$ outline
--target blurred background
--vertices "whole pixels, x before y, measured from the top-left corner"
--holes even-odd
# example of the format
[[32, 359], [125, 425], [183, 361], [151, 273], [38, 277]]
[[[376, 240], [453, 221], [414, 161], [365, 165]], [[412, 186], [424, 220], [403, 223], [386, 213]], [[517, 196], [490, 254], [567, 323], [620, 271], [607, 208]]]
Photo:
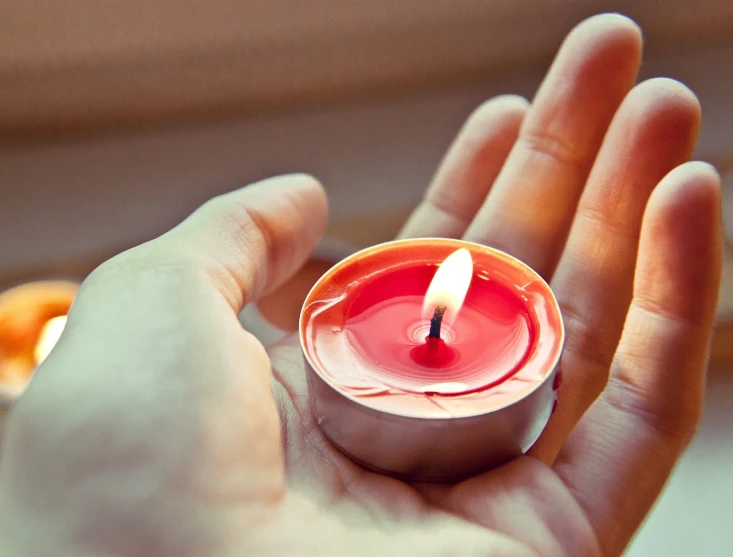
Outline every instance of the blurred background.
[[[578, 21], [597, 12], [618, 11], [634, 18], [645, 31], [646, 49], [642, 78], [660, 75], [681, 79], [699, 95], [703, 106], [702, 135], [696, 157], [714, 163], [725, 176], [726, 232], [733, 243], [733, 10], [731, 0], [429, 0], [398, 1], [382, 0], [129, 0], [114, 2], [91, 0], [4, 0], [0, 22], [0, 291], [26, 281], [50, 278], [81, 279], [102, 260], [165, 231], [210, 197], [264, 177], [290, 171], [310, 172], [322, 180], [330, 195], [332, 215], [329, 235], [359, 247], [390, 238], [422, 194], [441, 156], [466, 116], [484, 99], [503, 92], [519, 93], [531, 98], [563, 37]], [[733, 260], [728, 249], [706, 413], [700, 433], [650, 519], [630, 549], [629, 555], [733, 555], [733, 434]]]

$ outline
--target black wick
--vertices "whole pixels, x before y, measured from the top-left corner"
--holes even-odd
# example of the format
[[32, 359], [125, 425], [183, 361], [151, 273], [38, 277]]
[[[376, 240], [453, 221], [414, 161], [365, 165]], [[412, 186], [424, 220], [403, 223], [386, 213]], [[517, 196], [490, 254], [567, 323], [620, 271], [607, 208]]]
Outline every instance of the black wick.
[[433, 338], [440, 339], [441, 326], [444, 313], [446, 309], [446, 305], [438, 305], [436, 308], [430, 324], [429, 338]]

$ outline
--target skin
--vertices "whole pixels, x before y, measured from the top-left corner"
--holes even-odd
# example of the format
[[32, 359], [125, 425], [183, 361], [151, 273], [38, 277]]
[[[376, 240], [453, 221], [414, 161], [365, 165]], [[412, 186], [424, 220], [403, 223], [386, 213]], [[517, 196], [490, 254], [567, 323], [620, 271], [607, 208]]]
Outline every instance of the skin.
[[550, 281], [563, 310], [567, 333], [559, 407], [530, 455], [455, 485], [413, 485], [366, 471], [337, 452], [322, 435], [309, 411], [300, 352], [296, 338], [275, 346], [269, 353], [238, 324], [237, 311], [283, 282], [301, 265], [326, 226], [326, 198], [318, 182], [302, 174], [273, 178], [210, 201], [174, 230], [103, 264], [84, 283], [60, 343], [39, 370], [6, 424], [0, 464], [0, 544], [4, 554], [78, 556], [408, 555], [620, 555], [645, 517], [695, 430], [701, 412], [705, 371], [719, 281], [721, 245], [719, 177], [709, 165], [688, 161], [697, 136], [701, 112], [695, 96], [680, 83], [658, 78], [634, 86], [641, 55], [641, 33], [634, 23], [620, 16], [608, 15], [587, 19], [569, 34], [532, 104], [513, 95], [489, 100], [472, 114], [449, 150], [423, 200], [400, 235], [461, 237], [501, 248], [529, 263]]

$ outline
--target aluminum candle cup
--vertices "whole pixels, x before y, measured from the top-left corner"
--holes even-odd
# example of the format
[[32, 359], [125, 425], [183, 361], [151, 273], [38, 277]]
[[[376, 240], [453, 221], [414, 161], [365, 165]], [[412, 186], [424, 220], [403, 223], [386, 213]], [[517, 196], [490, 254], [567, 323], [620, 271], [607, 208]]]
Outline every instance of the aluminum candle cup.
[[329, 270], [309, 292], [301, 312], [299, 332], [305, 360], [311, 407], [321, 429], [336, 446], [354, 460], [371, 469], [405, 479], [429, 481], [456, 481], [504, 463], [526, 452], [538, 438], [554, 409], [564, 331], [559, 307], [547, 283], [529, 267], [503, 252], [473, 243], [447, 239], [417, 239], [385, 243], [353, 254]]

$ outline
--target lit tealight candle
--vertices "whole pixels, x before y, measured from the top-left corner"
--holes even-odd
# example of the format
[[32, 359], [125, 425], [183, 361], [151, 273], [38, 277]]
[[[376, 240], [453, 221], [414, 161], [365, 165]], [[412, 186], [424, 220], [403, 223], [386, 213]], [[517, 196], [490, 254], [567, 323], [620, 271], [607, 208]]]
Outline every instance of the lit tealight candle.
[[310, 402], [318, 423], [332, 442], [353, 459], [373, 469], [401, 477], [423, 480], [452, 480], [468, 476], [510, 460], [528, 450], [546, 425], [555, 403], [556, 374], [563, 343], [564, 333], [559, 307], [547, 283], [529, 267], [503, 252], [463, 241], [443, 239], [424, 239], [390, 242], [356, 253], [329, 270], [315, 285], [304, 302], [299, 332], [307, 366]]
[[64, 281], [42, 281], [25, 284], [0, 293], [0, 420], [4, 410], [23, 392], [34, 370], [49, 354], [58, 340], [66, 323], [66, 316], [80, 286], [76, 283]]

